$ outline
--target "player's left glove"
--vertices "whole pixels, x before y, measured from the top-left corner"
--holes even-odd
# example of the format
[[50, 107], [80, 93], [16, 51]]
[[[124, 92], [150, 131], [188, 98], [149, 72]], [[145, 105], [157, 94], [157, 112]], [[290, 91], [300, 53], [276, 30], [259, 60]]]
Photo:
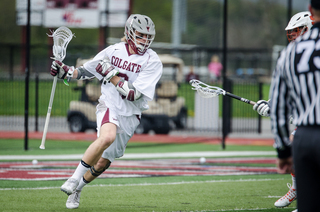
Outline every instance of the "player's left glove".
[[110, 82], [111, 78], [119, 74], [119, 72], [110, 62], [109, 58], [104, 58], [106, 59], [101, 60], [97, 66], [96, 69], [96, 71], [104, 77], [103, 82], [105, 85], [108, 82]]
[[253, 110], [257, 111], [259, 115], [269, 117], [270, 115], [270, 111], [269, 102], [264, 100], [260, 100], [253, 106]]

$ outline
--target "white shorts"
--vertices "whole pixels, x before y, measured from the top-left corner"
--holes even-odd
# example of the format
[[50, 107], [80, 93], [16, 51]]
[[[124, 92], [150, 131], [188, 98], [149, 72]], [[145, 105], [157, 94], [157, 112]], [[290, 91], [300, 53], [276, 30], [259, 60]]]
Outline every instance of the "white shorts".
[[100, 109], [98, 108], [96, 113], [97, 119], [97, 135], [99, 138], [100, 132], [100, 127], [105, 123], [112, 123], [116, 125], [117, 127], [117, 131], [115, 141], [103, 152], [102, 157], [103, 158], [107, 159], [111, 162], [113, 162], [115, 158], [119, 158], [123, 156], [126, 147], [129, 140], [133, 135], [136, 129], [140, 122], [140, 116], [136, 115], [128, 116], [122, 116], [117, 114], [115, 110], [112, 110], [108, 108], [107, 110]]

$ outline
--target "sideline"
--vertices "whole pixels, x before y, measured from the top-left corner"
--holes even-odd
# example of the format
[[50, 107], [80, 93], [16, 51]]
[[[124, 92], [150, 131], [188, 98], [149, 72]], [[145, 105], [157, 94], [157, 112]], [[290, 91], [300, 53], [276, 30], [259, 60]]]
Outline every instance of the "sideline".
[[[181, 152], [159, 153], [131, 153], [123, 154], [125, 155], [119, 159], [140, 159], [161, 158], [174, 158], [179, 157], [177, 158], [196, 157], [219, 157], [242, 156], [276, 156], [276, 151], [203, 151], [201, 152]], [[58, 160], [81, 159], [84, 154], [72, 154], [70, 155], [1, 155], [0, 160], [35, 160], [33, 159], [40, 160]]]

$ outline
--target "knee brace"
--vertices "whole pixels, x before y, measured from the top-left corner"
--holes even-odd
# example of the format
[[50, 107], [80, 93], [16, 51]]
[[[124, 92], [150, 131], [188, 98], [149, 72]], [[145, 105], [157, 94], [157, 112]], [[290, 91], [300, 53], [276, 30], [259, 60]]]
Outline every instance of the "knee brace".
[[101, 171], [97, 171], [94, 167], [95, 166], [91, 166], [90, 169], [90, 171], [93, 176], [97, 177], [103, 173], [104, 171], [110, 167], [111, 163], [108, 163]]

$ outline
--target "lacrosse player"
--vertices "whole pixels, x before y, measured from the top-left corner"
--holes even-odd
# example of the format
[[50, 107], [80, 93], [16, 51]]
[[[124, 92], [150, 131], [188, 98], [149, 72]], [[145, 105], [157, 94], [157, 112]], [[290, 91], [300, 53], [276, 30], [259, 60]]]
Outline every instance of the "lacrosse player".
[[92, 59], [79, 68], [75, 69], [58, 61], [53, 61], [51, 68], [51, 75], [57, 75], [61, 79], [72, 75], [73, 78], [80, 80], [90, 79], [95, 77], [102, 81], [101, 90], [101, 94], [96, 112], [97, 124], [97, 138], [86, 150], [81, 161], [73, 174], [61, 187], [61, 191], [65, 192], [69, 196], [65, 206], [70, 209], [79, 208], [80, 196], [83, 187], [103, 173], [115, 159], [123, 156], [127, 144], [140, 122], [141, 112], [148, 109], [147, 102], [153, 100], [156, 85], [162, 74], [162, 64], [156, 52], [149, 48], [155, 37], [155, 26], [152, 20], [148, 16], [137, 14], [133, 14], [127, 20], [125, 26], [125, 35], [120, 42], [110, 46], [101, 51]]
[[[286, 28], [285, 29], [287, 33], [287, 38], [289, 42], [294, 41], [296, 38], [305, 33], [311, 28], [314, 22], [310, 12], [308, 11], [304, 11], [306, 12], [301, 12], [294, 15], [290, 20]], [[295, 175], [292, 171], [291, 175], [292, 177], [292, 186], [289, 182], [287, 185], [289, 189], [289, 191], [284, 196], [277, 200], [274, 204], [277, 207], [285, 207], [289, 205], [297, 198], [296, 189], [296, 180]], [[270, 117], [270, 112], [269, 101], [264, 100], [260, 100], [253, 106], [253, 110], [258, 111], [256, 112], [262, 116]], [[296, 129], [294, 129], [290, 136], [290, 140], [292, 143]], [[292, 118], [291, 116], [290, 121], [292, 124]], [[297, 210], [292, 211], [297, 212]]]
[[[290, 20], [286, 28], [285, 29], [287, 34], [287, 38], [289, 42], [293, 41], [298, 37], [306, 32], [312, 27], [313, 23], [313, 19], [309, 11], [304, 11], [306, 12], [301, 12], [294, 15]], [[268, 117], [270, 116], [270, 112], [269, 101], [264, 100], [260, 100], [253, 106], [253, 110], [257, 111], [259, 115]]]

